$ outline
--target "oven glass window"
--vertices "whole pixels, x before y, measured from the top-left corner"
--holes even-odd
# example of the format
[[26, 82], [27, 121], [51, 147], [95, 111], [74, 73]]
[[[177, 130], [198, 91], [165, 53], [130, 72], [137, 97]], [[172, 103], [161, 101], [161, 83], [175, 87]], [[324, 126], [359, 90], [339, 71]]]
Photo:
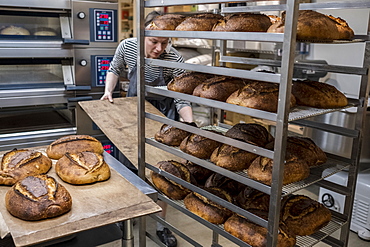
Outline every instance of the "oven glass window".
[[18, 11], [20, 12], [8, 11], [0, 11], [0, 39], [33, 40], [52, 40], [61, 38], [60, 29], [60, 25], [59, 14], [55, 13], [48, 13], [26, 12]]
[[61, 64], [14, 64], [10, 65], [4, 65], [0, 66], [0, 90], [9, 89], [31, 89], [57, 87], [64, 87], [62, 68]]

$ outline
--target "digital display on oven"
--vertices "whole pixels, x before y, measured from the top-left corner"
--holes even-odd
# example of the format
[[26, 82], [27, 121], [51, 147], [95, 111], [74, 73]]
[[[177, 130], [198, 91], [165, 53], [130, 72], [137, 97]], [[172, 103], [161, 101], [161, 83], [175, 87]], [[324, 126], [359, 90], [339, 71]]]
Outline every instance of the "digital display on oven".
[[117, 41], [117, 23], [116, 10], [91, 9], [90, 10], [90, 19], [91, 17], [90, 23], [91, 37], [91, 41], [96, 42], [113, 42]]
[[92, 83], [94, 88], [95, 87], [101, 87], [105, 86], [105, 81], [107, 72], [109, 69], [110, 64], [113, 58], [113, 56], [100, 56], [94, 55], [91, 60], [92, 62], [92, 68], [91, 66], [93, 78]]

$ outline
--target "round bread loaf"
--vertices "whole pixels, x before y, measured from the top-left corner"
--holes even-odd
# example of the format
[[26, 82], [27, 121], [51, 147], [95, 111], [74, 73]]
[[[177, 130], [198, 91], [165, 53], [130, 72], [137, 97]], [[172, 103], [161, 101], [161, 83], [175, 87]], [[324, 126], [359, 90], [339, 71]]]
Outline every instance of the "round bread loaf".
[[257, 158], [258, 155], [249, 152], [229, 145], [227, 144], [222, 144], [221, 146], [216, 148], [211, 155], [210, 160], [210, 161], [216, 165], [231, 171], [241, 171], [247, 169], [255, 158]]
[[[171, 180], [159, 174], [152, 171], [151, 175], [152, 181], [156, 188], [170, 198], [176, 200], [180, 200], [184, 199], [184, 197], [190, 193], [190, 190]], [[196, 182], [186, 166], [176, 161], [171, 160], [169, 161], [164, 161], [158, 162], [157, 166], [162, 170], [167, 172], [179, 178], [180, 178], [189, 183], [196, 184]]]
[[333, 86], [326, 83], [319, 82], [315, 81], [299, 81], [297, 80], [293, 82], [292, 89], [292, 94], [295, 96], [297, 105], [301, 105], [313, 107], [318, 108], [334, 108], [343, 107], [347, 105], [348, 101], [345, 95], [338, 90]]
[[11, 187], [11, 189], [5, 194], [5, 202], [7, 210], [14, 216], [24, 220], [34, 221], [59, 216], [71, 210], [72, 204], [72, 200], [71, 196], [64, 186], [59, 183], [52, 177], [45, 175], [37, 175], [33, 176], [29, 176], [19, 181]]
[[[192, 134], [188, 136], [181, 142], [180, 146], [180, 150], [184, 152], [192, 155], [201, 159], [209, 159], [212, 153], [217, 147], [221, 145], [220, 143], [216, 141], [197, 134]], [[217, 133], [219, 133], [215, 131], [211, 132]]]
[[46, 152], [49, 158], [54, 159], [60, 159], [64, 154], [69, 153], [75, 153], [87, 151], [94, 152], [100, 154], [102, 154], [104, 151], [102, 144], [95, 138], [91, 136], [87, 135], [70, 135], [58, 139], [50, 144], [47, 148]]
[[[211, 162], [215, 163], [216, 165], [232, 171], [240, 171], [248, 168], [252, 162], [259, 155], [225, 144], [221, 144], [223, 145], [215, 149], [211, 156]], [[240, 123], [235, 125], [225, 133], [225, 136], [243, 141], [258, 146], [263, 147], [273, 139], [272, 135], [268, 132], [266, 128], [261, 125], [252, 123]]]
[[0, 34], [3, 35], [30, 35], [30, 32], [25, 28], [17, 26], [12, 26], [14, 25], [7, 27], [1, 30]]
[[274, 140], [273, 136], [271, 135], [265, 127], [259, 124], [253, 123], [240, 123], [236, 124], [225, 133], [225, 136], [243, 141], [262, 147]]
[[175, 30], [175, 29], [181, 22], [185, 20], [186, 16], [178, 14], [166, 14], [157, 16], [146, 26], [146, 30]]
[[330, 210], [320, 203], [306, 196], [302, 195], [292, 195], [283, 199], [282, 210], [282, 220], [286, 225], [294, 234], [302, 236], [306, 235], [310, 235], [318, 231], [329, 223], [331, 219], [331, 214]]
[[[353, 30], [349, 26], [346, 21], [340, 18], [336, 18], [330, 15], [328, 16], [318, 12], [311, 10], [300, 10], [299, 13], [297, 25], [297, 40], [303, 41], [322, 42], [331, 42], [334, 40], [348, 40], [353, 39], [354, 35]], [[282, 18], [271, 25], [267, 32], [276, 33], [283, 33], [285, 28], [285, 12], [282, 13]]]
[[217, 23], [218, 20], [223, 19], [223, 16], [218, 14], [208, 13], [202, 13], [200, 14], [196, 14], [188, 17], [182, 22], [177, 26], [175, 30], [180, 31], [212, 31], [213, 26]]
[[194, 163], [187, 161], [186, 164], [186, 166], [189, 170], [192, 175], [196, 181], [198, 185], [203, 185], [209, 177], [213, 172], [210, 170]]
[[[227, 103], [234, 104], [251, 108], [271, 112], [277, 112], [278, 101], [279, 89], [279, 85], [274, 83], [265, 82], [259, 81], [252, 81], [248, 82], [246, 86], [236, 91], [229, 96], [226, 101]], [[291, 95], [290, 100], [290, 107], [295, 106], [296, 102], [294, 95]]]
[[271, 25], [270, 19], [267, 15], [263, 14], [251, 13], [239, 13], [237, 14], [233, 14], [229, 15], [218, 21], [218, 23], [213, 27], [213, 31], [219, 31], [240, 32], [266, 32]]
[[248, 211], [252, 209], [257, 210], [264, 211], [268, 212], [269, 210], [270, 197], [269, 195], [257, 190], [247, 186], [245, 186], [243, 190], [239, 190], [239, 194], [235, 197], [235, 204], [244, 209]]
[[211, 78], [200, 84], [194, 89], [193, 94], [195, 96], [221, 101], [225, 101], [232, 93], [244, 87], [245, 83], [243, 79], [224, 76], [216, 76]]
[[287, 147], [286, 152], [297, 157], [300, 160], [305, 161], [308, 165], [309, 166], [315, 166], [320, 165], [326, 162], [327, 161], [327, 157], [325, 153], [309, 138], [307, 137], [289, 136], [287, 139]]
[[[241, 216], [235, 214], [232, 216], [225, 222], [224, 227], [225, 231], [254, 247], [265, 247], [267, 243], [267, 237], [268, 233], [267, 229], [256, 224], [252, 222]], [[277, 244], [278, 247], [291, 247], [295, 246], [296, 240], [295, 235], [291, 233], [287, 227], [282, 223], [279, 225], [279, 230]], [[259, 217], [267, 219], [267, 212], [263, 212], [254, 210], [252, 213], [257, 214]]]
[[[190, 133], [184, 130], [165, 124], [163, 124], [160, 130], [156, 133], [154, 137], [157, 141], [170, 146], [179, 146], [181, 143]], [[197, 127], [195, 123], [193, 122], [191, 123], [185, 123], [195, 127]]]
[[188, 94], [193, 94], [194, 89], [200, 84], [202, 83], [213, 76], [214, 75], [204, 73], [196, 72], [191, 71], [193, 72], [186, 72], [176, 77], [171, 81], [167, 84], [167, 89], [173, 91]]
[[208, 177], [207, 181], [205, 183], [205, 187], [208, 188], [219, 188], [225, 191], [233, 198], [242, 190], [247, 186], [245, 185], [225, 176], [222, 175], [218, 173], [213, 173], [212, 175]]
[[1, 161], [0, 178], [0, 185], [13, 185], [18, 181], [28, 176], [35, 175], [44, 174], [48, 172], [52, 166], [52, 161], [47, 157], [40, 152], [32, 150], [24, 149], [19, 150], [15, 149], [4, 154]]
[[[193, 192], [185, 197], [184, 202], [185, 207], [190, 211], [195, 214], [211, 223], [216, 224], [222, 224], [232, 215], [232, 211], [226, 208], [221, 206], [218, 204], [199, 194], [194, 192]], [[217, 188], [205, 188], [205, 190], [231, 203], [232, 201], [231, 196], [221, 189]]]
[[[308, 177], [310, 173], [309, 167], [305, 161], [299, 160], [295, 156], [290, 156], [285, 159], [284, 168], [283, 181], [283, 185], [289, 184], [295, 182], [300, 181]], [[271, 185], [272, 178], [273, 160], [266, 157], [258, 156], [252, 163], [248, 169], [247, 173], [249, 178], [256, 180], [268, 185]]]
[[67, 153], [61, 158], [56, 162], [55, 168], [57, 175], [64, 181], [68, 183], [77, 185], [88, 184], [108, 180], [110, 177], [110, 169], [108, 165], [104, 160], [103, 155], [91, 152], [80, 152], [78, 153]]

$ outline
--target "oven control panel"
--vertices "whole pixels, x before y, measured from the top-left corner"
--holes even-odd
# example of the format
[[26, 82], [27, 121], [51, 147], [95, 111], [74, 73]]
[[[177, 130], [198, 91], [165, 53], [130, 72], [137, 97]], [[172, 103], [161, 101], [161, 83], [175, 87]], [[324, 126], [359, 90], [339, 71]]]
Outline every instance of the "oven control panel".
[[92, 8], [90, 10], [90, 42], [117, 42], [117, 10], [96, 9]]
[[92, 86], [95, 87], [104, 87], [105, 85], [105, 81], [107, 72], [109, 68], [111, 62], [113, 58], [113, 56], [105, 56], [93, 55], [92, 57], [91, 55], [92, 67], [91, 65], [92, 73]]

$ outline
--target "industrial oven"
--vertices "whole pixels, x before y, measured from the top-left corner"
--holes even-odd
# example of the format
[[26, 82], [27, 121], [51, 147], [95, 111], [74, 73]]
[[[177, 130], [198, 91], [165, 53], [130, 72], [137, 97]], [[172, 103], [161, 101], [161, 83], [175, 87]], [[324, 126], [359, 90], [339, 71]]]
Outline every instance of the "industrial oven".
[[103, 95], [105, 75], [118, 43], [118, 0], [98, 1], [56, 0], [22, 0], [12, 1], [0, 0], [0, 150], [7, 150], [11, 148], [48, 144], [60, 136], [76, 133], [76, 125], [75, 108], [78, 101], [97, 99]]

